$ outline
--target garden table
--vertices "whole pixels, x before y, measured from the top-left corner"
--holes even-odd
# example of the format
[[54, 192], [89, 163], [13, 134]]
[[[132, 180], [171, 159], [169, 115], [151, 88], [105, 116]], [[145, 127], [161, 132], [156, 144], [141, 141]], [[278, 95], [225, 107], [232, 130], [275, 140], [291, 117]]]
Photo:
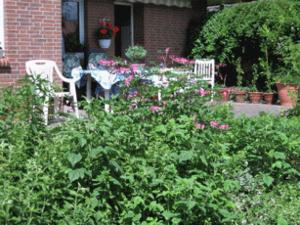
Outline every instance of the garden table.
[[96, 82], [102, 86], [105, 92], [105, 98], [108, 99], [109, 97], [110, 91], [112, 86], [116, 83], [122, 80], [124, 80], [124, 75], [120, 74], [110, 73], [110, 72], [106, 70], [92, 69], [85, 70], [80, 67], [72, 69], [72, 77], [75, 78], [75, 77], [81, 79], [85, 76], [87, 76], [86, 92], [86, 96], [88, 100], [90, 100], [92, 95], [92, 89], [91, 91], [92, 86], [91, 83], [93, 78]]
[[[110, 72], [106, 70], [92, 69], [84, 70], [80, 67], [72, 69], [72, 77], [81, 79], [85, 76], [87, 76], [86, 91], [86, 96], [88, 101], [90, 101], [92, 96], [92, 88], [91, 81], [92, 83], [92, 78], [100, 85], [101, 85], [104, 90], [105, 98], [105, 99], [109, 99], [110, 98], [110, 94], [111, 88], [114, 84], [122, 80], [124, 80], [124, 75], [111, 73]], [[109, 105], [105, 104], [105, 110], [109, 112]]]

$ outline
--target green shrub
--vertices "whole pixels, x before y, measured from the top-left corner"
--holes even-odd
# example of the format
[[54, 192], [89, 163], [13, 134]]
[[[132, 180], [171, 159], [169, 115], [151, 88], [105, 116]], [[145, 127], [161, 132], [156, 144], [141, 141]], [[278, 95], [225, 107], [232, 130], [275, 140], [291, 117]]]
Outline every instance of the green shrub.
[[137, 63], [144, 59], [145, 58], [147, 54], [147, 50], [142, 47], [143, 46], [139, 46], [135, 45], [137, 46], [132, 46], [127, 49], [125, 53], [126, 57], [132, 62]]
[[261, 82], [268, 82], [262, 88], [267, 88], [269, 82], [271, 82], [269, 73], [272, 73], [272, 80], [282, 80], [285, 82], [291, 82], [300, 84], [300, 72], [296, 65], [298, 65], [298, 43], [300, 39], [300, 25], [299, 2], [291, 0], [273, 0], [267, 1], [262, 0], [253, 2], [241, 4], [227, 8], [212, 16], [208, 21], [200, 32], [193, 51], [194, 57], [213, 57], [218, 61], [227, 64], [229, 69], [227, 72], [234, 82], [234, 77], [235, 71], [229, 68], [234, 67], [237, 59], [241, 58], [241, 62], [245, 73], [243, 84], [247, 85], [251, 82], [253, 71], [253, 64], [256, 64], [258, 71], [261, 75]]
[[[0, 129], [0, 224], [76, 224], [80, 225], [105, 224], [144, 224], [216, 225], [221, 224], [298, 224], [299, 207], [300, 143], [300, 117], [276, 118], [266, 115], [252, 119], [246, 118], [234, 119], [226, 106], [216, 107], [205, 103], [210, 99], [210, 95], [200, 96], [198, 83], [183, 91], [181, 87], [186, 81], [172, 82], [169, 87], [162, 90], [163, 102], [157, 102], [154, 97], [159, 89], [142, 83], [138, 78], [131, 82], [131, 87], [123, 87], [119, 97], [109, 101], [114, 113], [105, 113], [102, 106], [106, 102], [98, 99], [84, 105], [89, 118], [80, 120], [74, 119], [55, 128], [45, 128], [34, 121], [14, 120], [12, 131], [7, 133], [9, 121], [2, 121]], [[12, 98], [0, 102], [1, 109], [4, 105], [21, 104], [19, 97], [22, 92], [17, 92]], [[28, 131], [28, 126], [36, 127], [34, 135]], [[221, 130], [216, 123], [229, 126]], [[194, 127], [197, 122], [205, 125], [205, 127]], [[26, 146], [32, 142], [30, 152]], [[160, 106], [153, 111], [151, 106]], [[32, 96], [31, 92], [27, 92], [26, 96]]]

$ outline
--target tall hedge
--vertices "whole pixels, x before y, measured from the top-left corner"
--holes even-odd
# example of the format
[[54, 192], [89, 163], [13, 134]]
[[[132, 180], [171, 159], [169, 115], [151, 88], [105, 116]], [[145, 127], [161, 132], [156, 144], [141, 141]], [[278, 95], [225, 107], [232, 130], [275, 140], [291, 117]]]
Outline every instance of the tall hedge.
[[[293, 0], [263, 0], [254, 2], [240, 4], [232, 7], [226, 8], [211, 17], [201, 30], [197, 39], [192, 53], [194, 57], [212, 57], [221, 62], [234, 66], [240, 57], [246, 76], [253, 74], [253, 65], [256, 64], [259, 72], [265, 73], [269, 70], [275, 75], [284, 76], [289, 79], [300, 80], [298, 76], [299, 68], [294, 66], [295, 62], [298, 58], [300, 34], [300, 10], [299, 1]], [[247, 83], [247, 79], [245, 79], [243, 84]]]

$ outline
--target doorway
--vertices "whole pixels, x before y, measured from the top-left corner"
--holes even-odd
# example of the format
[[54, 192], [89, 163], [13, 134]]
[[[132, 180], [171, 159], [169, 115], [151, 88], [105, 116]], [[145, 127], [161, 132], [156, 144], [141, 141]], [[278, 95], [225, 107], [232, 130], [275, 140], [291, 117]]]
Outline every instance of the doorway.
[[125, 57], [125, 52], [128, 47], [132, 46], [134, 42], [133, 35], [133, 6], [132, 4], [120, 3], [116, 3], [114, 7], [115, 23], [115, 25], [119, 27], [120, 29], [120, 33], [116, 36], [115, 41], [115, 56], [121, 57]]

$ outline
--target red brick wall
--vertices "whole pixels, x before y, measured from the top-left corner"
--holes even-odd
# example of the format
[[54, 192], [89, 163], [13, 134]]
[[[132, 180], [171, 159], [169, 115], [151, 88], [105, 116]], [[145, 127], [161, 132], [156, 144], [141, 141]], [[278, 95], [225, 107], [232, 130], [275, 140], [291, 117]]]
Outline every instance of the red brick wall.
[[[101, 50], [98, 44], [98, 41], [95, 34], [96, 31], [99, 26], [99, 19], [104, 17], [110, 19], [113, 24], [114, 22], [114, 6], [113, 1], [109, 0], [87, 0], [86, 3], [86, 19], [87, 17], [86, 26], [86, 37], [89, 48], [89, 50]], [[108, 55], [112, 57], [114, 54], [114, 41], [112, 41], [112, 45], [107, 51]]]
[[157, 61], [158, 57], [157, 50], [162, 50], [168, 47], [172, 48], [171, 49], [171, 54], [179, 55], [183, 55], [186, 42], [186, 32], [190, 21], [193, 16], [193, 10], [188, 8], [168, 7], [148, 4], [144, 6], [144, 27], [145, 43], [145, 47], [148, 51], [147, 61]]
[[134, 4], [134, 41], [136, 45], [139, 45], [144, 46], [145, 42], [144, 31], [144, 4]]
[[0, 72], [0, 86], [12, 85], [25, 74], [25, 63], [27, 60], [38, 59], [48, 59], [56, 61], [61, 67], [61, 39], [62, 35], [61, 24], [61, 0], [4, 0], [5, 24], [5, 44], [6, 54], [10, 59], [11, 71], [6, 73]]

